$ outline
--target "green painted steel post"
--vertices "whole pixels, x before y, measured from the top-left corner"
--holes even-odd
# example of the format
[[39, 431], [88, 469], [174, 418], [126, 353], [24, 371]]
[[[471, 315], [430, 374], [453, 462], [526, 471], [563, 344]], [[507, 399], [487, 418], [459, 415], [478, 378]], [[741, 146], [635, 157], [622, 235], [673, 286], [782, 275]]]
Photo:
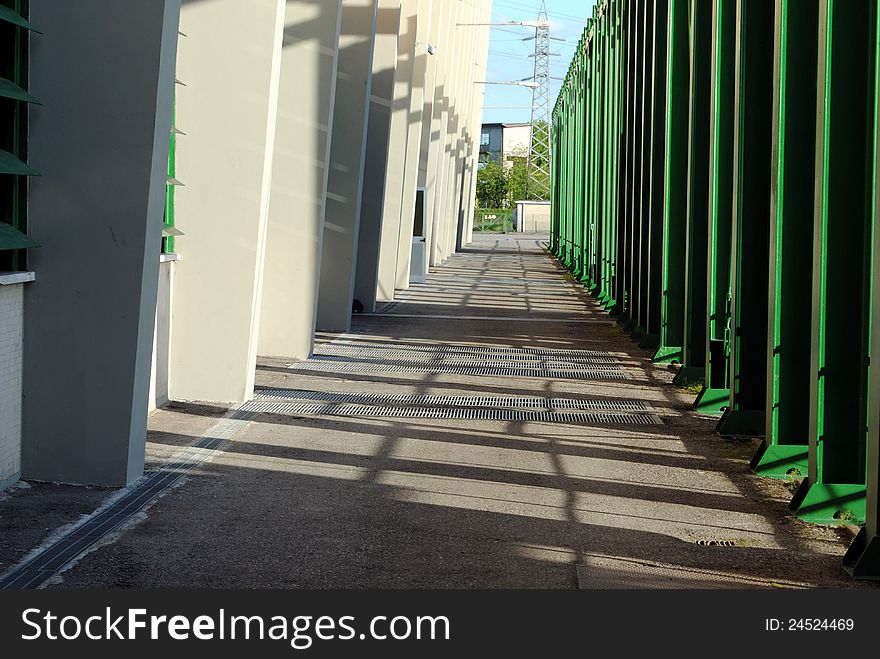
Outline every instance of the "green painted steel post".
[[[869, 412], [867, 454], [867, 493], [865, 523], [844, 557], [844, 567], [854, 578], [880, 580], [880, 388], [875, 374], [869, 394]], [[880, 42], [880, 11], [875, 22], [874, 93], [873, 123], [874, 131], [872, 162], [872, 242], [870, 360], [873, 365], [880, 364]]]
[[805, 476], [807, 472], [809, 419], [810, 361], [811, 290], [804, 283], [812, 280], [812, 231], [814, 202], [813, 189], [815, 179], [817, 46], [819, 0], [781, 0], [776, 4], [775, 27], [772, 180], [770, 203], [768, 326], [765, 426], [765, 438], [749, 465], [758, 475], [785, 479]]
[[640, 164], [638, 177], [636, 215], [634, 222], [634, 280], [632, 288], [633, 310], [631, 337], [638, 342], [645, 336], [647, 323], [647, 306], [649, 274], [649, 238], [651, 143], [651, 102], [653, 83], [653, 68], [651, 64], [653, 49], [653, 31], [652, 27], [654, 4], [655, 0], [646, 0], [643, 5], [641, 29], [642, 33], [640, 60], [642, 87], [641, 92], [639, 125], [637, 129], [640, 133]]
[[728, 407], [717, 427], [718, 434], [728, 437], [761, 437], [765, 430], [768, 281], [769, 263], [772, 166], [773, 98], [774, 82], [773, 69], [766, 64], [774, 59], [774, 4], [761, 0], [737, 0], [737, 56], [735, 83], [734, 179], [735, 187], [733, 199], [731, 261], [731, 314], [729, 374], [730, 394]]
[[666, 136], [663, 217], [662, 286], [660, 343], [653, 358], [653, 362], [682, 363], [685, 306], [684, 301], [686, 264], [688, 165], [688, 129], [690, 98], [689, 21], [689, 5], [687, 0], [670, 0], [668, 11], [667, 81], [666, 96]]
[[691, 74], [688, 131], [687, 202], [687, 230], [685, 248], [684, 326], [683, 330], [682, 365], [673, 382], [681, 387], [705, 383], [706, 370], [708, 255], [709, 190], [711, 118], [712, 36], [713, 8], [702, 0], [690, 0], [689, 9], [690, 30], [689, 59]]
[[625, 110], [622, 129], [624, 139], [623, 172], [621, 186], [622, 198], [618, 220], [618, 249], [615, 294], [617, 299], [618, 321], [625, 328], [631, 319], [631, 303], [630, 292], [632, 261], [632, 220], [634, 209], [634, 199], [633, 195], [636, 154], [635, 119], [637, 91], [636, 53], [637, 49], [637, 19], [639, 12], [638, 0], [628, 0], [626, 4], [625, 23], [625, 65], [626, 69], [625, 92]]
[[871, 215], [874, 129], [873, 125], [876, 30], [876, 3], [824, 0], [819, 12], [819, 65], [815, 205], [813, 286], [809, 447], [808, 474], [789, 505], [801, 519], [823, 523], [860, 523], [865, 516], [868, 371], [870, 316], [870, 275]]
[[711, 116], [710, 133], [710, 179], [707, 300], [708, 320], [706, 351], [706, 377], [703, 388], [694, 403], [695, 408], [704, 413], [719, 413], [728, 406], [729, 396], [728, 375], [730, 296], [731, 239], [734, 185], [733, 176], [734, 153], [733, 148], [735, 118], [734, 105], [736, 51], [735, 46], [736, 18], [736, 0], [713, 0]]
[[653, 48], [650, 60], [652, 75], [650, 125], [649, 203], [647, 219], [648, 223], [647, 240], [647, 279], [645, 293], [644, 335], [639, 344], [642, 349], [655, 350], [659, 346], [661, 325], [662, 285], [662, 267], [666, 138], [668, 9], [668, 0], [655, 0], [653, 11]]

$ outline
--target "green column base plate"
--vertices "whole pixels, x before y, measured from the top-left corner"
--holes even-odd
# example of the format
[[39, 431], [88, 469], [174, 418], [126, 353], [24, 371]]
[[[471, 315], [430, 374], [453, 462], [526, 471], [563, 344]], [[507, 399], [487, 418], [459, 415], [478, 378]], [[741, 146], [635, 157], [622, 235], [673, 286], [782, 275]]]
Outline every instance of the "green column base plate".
[[656, 351], [652, 359], [652, 363], [672, 363], [670, 364], [681, 363], [683, 356], [683, 351], [681, 347], [677, 346], [666, 346], [660, 345]]
[[810, 483], [809, 479], [804, 479], [789, 505], [790, 510], [800, 519], [811, 523], [833, 525], [861, 524], [865, 522], [866, 510], [866, 486], [862, 484], [846, 484]]
[[875, 534], [869, 534], [867, 528], [863, 526], [843, 558], [843, 567], [854, 579], [880, 580], [880, 538]]
[[707, 414], [721, 414], [725, 408], [729, 406], [729, 401], [730, 393], [729, 389], [717, 389], [709, 388], [704, 386], [694, 402], [694, 408], [699, 412]]
[[769, 443], [765, 441], [761, 445], [749, 465], [751, 470], [759, 476], [786, 480], [805, 476], [808, 472], [808, 445], [782, 445]]

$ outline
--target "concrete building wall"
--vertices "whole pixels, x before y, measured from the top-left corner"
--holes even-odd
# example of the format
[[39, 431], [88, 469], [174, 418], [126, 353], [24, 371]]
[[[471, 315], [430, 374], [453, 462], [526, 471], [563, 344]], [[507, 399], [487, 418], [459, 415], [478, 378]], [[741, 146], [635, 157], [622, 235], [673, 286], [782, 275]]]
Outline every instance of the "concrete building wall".
[[281, 51], [286, 5], [285, 0], [216, 0], [184, 3], [180, 30], [188, 36], [181, 40], [176, 76], [187, 86], [177, 86], [176, 125], [187, 134], [177, 141], [176, 175], [185, 185], [176, 190], [175, 223], [186, 235], [176, 241], [181, 258], [176, 271], [171, 351], [171, 394], [174, 399], [225, 402], [239, 402], [252, 397], [257, 349], [258, 325], [281, 62]]
[[33, 36], [30, 43], [30, 91], [43, 102], [30, 110], [29, 161], [42, 175], [31, 180], [29, 194], [29, 232], [41, 246], [30, 253], [29, 264], [39, 278], [25, 290], [23, 360], [22, 475], [30, 479], [109, 486], [130, 484], [143, 474], [148, 393], [169, 140], [180, 0], [122, 3], [112, 0], [35, 0], [30, 3], [31, 19], [45, 34]]
[[530, 125], [505, 125], [503, 129], [503, 154], [505, 167], [510, 169], [513, 165], [512, 157], [527, 157], [530, 149], [531, 131]]
[[383, 205], [376, 296], [377, 300], [389, 301], [394, 299], [398, 252], [398, 241], [401, 237], [404, 201], [410, 130], [410, 126], [414, 119], [411, 115], [412, 98], [416, 89], [415, 82], [417, 49], [417, 32], [419, 21], [419, 0], [403, 0], [402, 6], [392, 110]]
[[0, 491], [18, 480], [21, 468], [21, 424], [23, 297], [25, 284], [18, 280], [24, 279], [26, 275], [0, 275]]
[[384, 216], [389, 164], [389, 149], [391, 134], [392, 109], [394, 102], [399, 39], [401, 28], [401, 0], [379, 0], [376, 26], [365, 162], [354, 293], [354, 298], [360, 302], [365, 312], [373, 312], [376, 307], [380, 251], [384, 223], [395, 224], [392, 220]]
[[432, 26], [435, 22], [440, 3], [435, 0], [419, 0], [413, 76], [410, 97], [409, 125], [405, 155], [406, 163], [404, 175], [400, 214], [400, 226], [397, 245], [397, 258], [395, 268], [395, 290], [404, 290], [409, 287], [411, 251], [416, 201], [417, 188], [421, 185], [423, 125], [426, 110], [432, 95], [426, 91], [429, 63], [433, 58], [428, 51], [431, 35]]
[[363, 184], [363, 171], [366, 152], [366, 136], [372, 73], [372, 59], [378, 0], [344, 0], [337, 67], [337, 81], [331, 141], [330, 164], [331, 169], [327, 193], [318, 300], [317, 330], [346, 332], [350, 328]]
[[550, 202], [535, 202], [521, 201], [516, 203], [515, 214], [515, 229], [520, 232], [527, 233], [549, 233], [551, 229], [551, 206]]
[[277, 128], [276, 132], [259, 342], [260, 355], [306, 358], [311, 354], [316, 323], [319, 278], [329, 172], [330, 138], [336, 88], [337, 59], [342, 0], [288, 0], [286, 7]]

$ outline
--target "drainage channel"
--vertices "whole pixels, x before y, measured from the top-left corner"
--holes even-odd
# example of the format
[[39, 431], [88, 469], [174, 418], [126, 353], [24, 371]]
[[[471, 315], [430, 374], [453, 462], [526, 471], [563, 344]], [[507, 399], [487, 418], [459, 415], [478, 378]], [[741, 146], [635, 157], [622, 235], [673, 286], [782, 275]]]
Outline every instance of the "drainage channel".
[[586, 357], [576, 360], [553, 358], [520, 357], [515, 359], [503, 360], [489, 359], [485, 357], [471, 357], [432, 355], [395, 354], [389, 351], [363, 351], [358, 353], [336, 354], [329, 352], [316, 353], [311, 359], [315, 361], [341, 362], [350, 361], [387, 364], [397, 366], [418, 366], [424, 364], [442, 364], [446, 366], [485, 367], [495, 366], [497, 362], [507, 362], [499, 365], [504, 368], [524, 367], [528, 368], [573, 369], [585, 368], [590, 369], [620, 369], [620, 363], [592, 357]]
[[367, 404], [478, 407], [529, 408], [539, 408], [550, 411], [564, 409], [634, 412], [647, 412], [652, 409], [643, 401], [630, 399], [606, 399], [596, 398], [574, 399], [538, 397], [440, 395], [427, 395], [405, 394], [393, 395], [366, 393], [327, 392], [291, 389], [269, 388], [256, 390], [255, 400], [281, 400], [292, 401], [296, 400], [325, 402]]
[[658, 415], [645, 413], [536, 411], [509, 409], [444, 407], [407, 407], [348, 404], [282, 402], [275, 401], [252, 401], [244, 404], [243, 408], [253, 412], [273, 414], [346, 417], [391, 418], [419, 418], [432, 419], [496, 421], [524, 421], [581, 424], [658, 425], [663, 423]]
[[333, 354], [343, 352], [354, 352], [368, 354], [424, 353], [434, 356], [507, 360], [528, 360], [545, 359], [563, 361], [578, 361], [585, 360], [615, 363], [620, 362], [617, 356], [607, 352], [588, 350], [561, 350], [530, 348], [493, 348], [478, 346], [441, 346], [406, 344], [361, 343], [346, 341], [335, 341], [332, 345], [320, 346], [318, 351], [323, 354]]
[[219, 447], [240, 430], [255, 417], [254, 412], [245, 410], [240, 406], [233, 410], [204, 437], [185, 449], [157, 471], [151, 473], [107, 507], [98, 511], [50, 544], [12, 568], [0, 577], [0, 590], [21, 590], [38, 588], [100, 540], [118, 529], [160, 497], [186, 475], [217, 451]]
[[428, 363], [420, 364], [368, 363], [353, 361], [338, 361], [307, 360], [302, 362], [288, 363], [285, 368], [296, 371], [319, 371], [336, 373], [355, 372], [398, 372], [413, 373], [521, 377], [530, 377], [551, 379], [600, 380], [624, 381], [632, 379], [632, 375], [625, 371], [608, 367], [604, 368], [576, 369], [484, 367], [478, 366], [461, 366]]

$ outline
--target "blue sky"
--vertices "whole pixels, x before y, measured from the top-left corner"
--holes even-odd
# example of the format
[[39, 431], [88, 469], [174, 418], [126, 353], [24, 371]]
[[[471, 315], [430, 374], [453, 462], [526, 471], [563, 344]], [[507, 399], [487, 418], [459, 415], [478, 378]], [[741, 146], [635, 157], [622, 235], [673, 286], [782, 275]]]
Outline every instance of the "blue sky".
[[[533, 73], [533, 58], [528, 58], [534, 47], [534, 40], [523, 42], [522, 38], [534, 35], [534, 29], [519, 27], [492, 28], [487, 71], [485, 79], [491, 81], [512, 81], [530, 77]], [[546, 0], [546, 7], [551, 23], [551, 36], [565, 38], [566, 42], [552, 41], [551, 51], [561, 56], [551, 58], [551, 76], [564, 77], [577, 42], [584, 28], [587, 15], [592, 12], [593, 0]], [[528, 122], [530, 118], [531, 92], [530, 88], [501, 85], [485, 85], [485, 98], [484, 123], [507, 122]], [[494, 0], [492, 22], [535, 20], [541, 5], [541, 0]], [[553, 80], [553, 101], [562, 81]]]

